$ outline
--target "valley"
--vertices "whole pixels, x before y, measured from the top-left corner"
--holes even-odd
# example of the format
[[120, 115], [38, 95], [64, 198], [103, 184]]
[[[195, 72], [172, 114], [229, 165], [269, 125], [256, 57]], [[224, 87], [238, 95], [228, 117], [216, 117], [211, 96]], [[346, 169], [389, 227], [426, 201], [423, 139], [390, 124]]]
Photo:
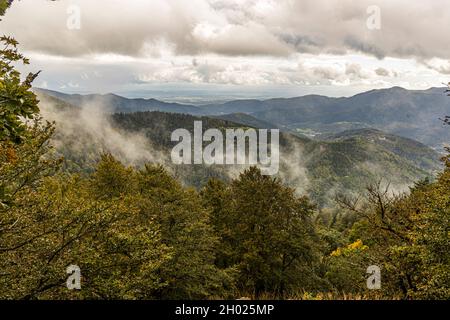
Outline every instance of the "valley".
[[[42, 112], [57, 123], [57, 133], [54, 138], [57, 151], [66, 158], [65, 164], [67, 169], [82, 172], [91, 170], [102, 152], [109, 152], [125, 163], [140, 166], [147, 162], [164, 164], [187, 185], [200, 188], [213, 176], [229, 181], [249, 165], [219, 165], [194, 164], [181, 166], [171, 163], [170, 156], [171, 149], [177, 144], [171, 140], [171, 133], [180, 128], [184, 128], [193, 134], [195, 121], [201, 121], [204, 133], [209, 129], [218, 128], [223, 131], [232, 128], [279, 128], [267, 121], [256, 118], [259, 112], [243, 113], [232, 113], [225, 115], [194, 115], [186, 113], [168, 112], [173, 107], [160, 102], [158, 111], [140, 111], [135, 103], [123, 98], [122, 109], [130, 112], [104, 112], [110, 108], [108, 102], [92, 96], [82, 98], [38, 91]], [[380, 181], [391, 186], [392, 192], [405, 192], [416, 181], [427, 178], [431, 179], [443, 167], [439, 160], [440, 155], [430, 147], [418, 141], [376, 129], [362, 128], [353, 125], [341, 130], [324, 130], [321, 134], [313, 135], [307, 132], [316, 132], [311, 129], [293, 131], [286, 126], [281, 126], [280, 143], [280, 170], [277, 176], [300, 194], [307, 194], [321, 207], [334, 206], [334, 197], [338, 193], [354, 194], [368, 185]], [[245, 103], [250, 109], [243, 106], [241, 111], [255, 111], [254, 101]], [[121, 110], [113, 103], [113, 110]], [[238, 111], [233, 106], [229, 111]], [[232, 103], [242, 105], [242, 101]], [[210, 106], [211, 110], [219, 108]]]

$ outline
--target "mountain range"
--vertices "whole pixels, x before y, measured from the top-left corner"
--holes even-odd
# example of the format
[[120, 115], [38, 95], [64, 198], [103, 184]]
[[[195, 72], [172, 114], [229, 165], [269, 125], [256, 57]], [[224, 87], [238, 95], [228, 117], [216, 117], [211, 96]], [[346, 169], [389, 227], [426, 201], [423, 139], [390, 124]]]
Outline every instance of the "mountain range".
[[77, 107], [84, 106], [101, 107], [105, 112], [114, 113], [127, 113], [141, 111], [160, 111], [178, 113], [197, 114], [201, 114], [201, 108], [195, 106], [175, 103], [168, 103], [154, 99], [145, 99], [141, 98], [129, 99], [112, 93], [104, 94], [89, 94], [85, 95], [77, 94], [67, 94], [56, 91], [37, 88], [33, 90], [39, 94], [56, 98]]
[[445, 88], [433, 88], [426, 90], [408, 90], [398, 87], [386, 89], [373, 90], [349, 97], [334, 98], [316, 95], [312, 95], [290, 98], [280, 98], [264, 100], [251, 99], [245, 100], [235, 100], [224, 103], [198, 106], [175, 103], [168, 103], [154, 99], [130, 99], [113, 94], [100, 95], [96, 94], [85, 95], [73, 94], [68, 94], [42, 89], [36, 89], [36, 91], [59, 99], [76, 106], [95, 105], [104, 107], [106, 111], [113, 113], [128, 113], [140, 111], [160, 111], [172, 113], [182, 113], [199, 116], [213, 116], [257, 127], [277, 128], [320, 140], [327, 136], [354, 129], [371, 128], [419, 141], [431, 147], [439, 152], [443, 152], [443, 146], [450, 141], [450, 130], [444, 127], [441, 119], [446, 115], [450, 115], [450, 100], [445, 93]]
[[[202, 120], [203, 129], [216, 128], [223, 130], [227, 128], [274, 128], [279, 127], [270, 122], [256, 118], [258, 114], [251, 112], [222, 114], [215, 112], [211, 115], [180, 113], [172, 110], [173, 104], [158, 103], [159, 108], [174, 112], [148, 111], [133, 111], [131, 99], [108, 95], [75, 96], [36, 90], [44, 116], [56, 121], [57, 129], [54, 140], [57, 152], [64, 156], [66, 169], [80, 171], [92, 170], [101, 152], [110, 152], [126, 163], [138, 165], [148, 162], [157, 162], [163, 164], [188, 185], [200, 187], [211, 177], [229, 179], [242, 170], [240, 166], [210, 166], [194, 165], [176, 166], [170, 162], [170, 151], [176, 143], [171, 141], [170, 136], [175, 129], [182, 128], [192, 131], [194, 121]], [[397, 191], [404, 191], [416, 181], [432, 176], [441, 169], [438, 153], [419, 141], [379, 130], [374, 127], [324, 132], [318, 137], [311, 138], [290, 128], [279, 126], [283, 128], [280, 137], [280, 172], [278, 176], [301, 193], [306, 193], [317, 203], [322, 206], [328, 206], [336, 192], [356, 193], [364, 189], [364, 187], [381, 179], [388, 183]], [[122, 108], [128, 112], [93, 112], [94, 103], [100, 99], [106, 104], [110, 97], [115, 101], [124, 101]], [[311, 101], [333, 99], [329, 98], [324, 99], [310, 96], [304, 99]], [[100, 110], [112, 110], [106, 105]], [[185, 108], [177, 103], [176, 108]], [[208, 106], [212, 110], [219, 106]], [[84, 104], [78, 101], [91, 101]], [[197, 110], [203, 107], [192, 106]], [[141, 102], [149, 100], [136, 99]]]

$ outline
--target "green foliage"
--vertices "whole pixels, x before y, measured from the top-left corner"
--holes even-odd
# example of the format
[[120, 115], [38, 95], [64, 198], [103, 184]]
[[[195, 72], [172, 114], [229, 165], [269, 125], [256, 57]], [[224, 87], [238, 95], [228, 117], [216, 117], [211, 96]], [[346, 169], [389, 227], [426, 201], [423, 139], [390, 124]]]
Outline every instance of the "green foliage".
[[[341, 209], [324, 209], [318, 214], [307, 196], [300, 197], [278, 179], [262, 175], [259, 169], [251, 167], [229, 183], [212, 178], [200, 192], [182, 185], [161, 166], [128, 167], [109, 154], [102, 154], [95, 166], [76, 174], [60, 170], [63, 160], [55, 156], [50, 140], [55, 130], [54, 124], [39, 120], [36, 96], [29, 90], [36, 74], [30, 74], [22, 83], [13, 63], [28, 61], [17, 52], [17, 41], [2, 36], [5, 46], [0, 55], [0, 299], [203, 299], [217, 297], [234, 298], [238, 293], [257, 297], [319, 299], [330, 289], [330, 296], [352, 296], [421, 299], [450, 299], [450, 162], [448, 156], [443, 159], [446, 167], [434, 182], [423, 180], [416, 183], [409, 194], [392, 195], [381, 183], [367, 188], [364, 200], [340, 197]], [[357, 143], [368, 144], [353, 137], [344, 141], [322, 144], [300, 140], [308, 151], [316, 153], [316, 159], [307, 165], [319, 183], [316, 200], [335, 184], [324, 181], [334, 179], [345, 189], [354, 190], [355, 182], [347, 176], [362, 176], [360, 171], [350, 170], [355, 163], [367, 161], [370, 150], [380, 159], [391, 158], [393, 166], [384, 168], [389, 173], [402, 166], [404, 175], [412, 177], [415, 169], [401, 161], [387, 149], [395, 149], [403, 155], [406, 151], [388, 143], [387, 148], [369, 144], [367, 149], [354, 148]], [[189, 116], [179, 115], [164, 125], [148, 128], [144, 134], [160, 137], [160, 145], [167, 149], [166, 131], [192, 121]], [[368, 293], [365, 283], [365, 269], [374, 263], [382, 269], [382, 291], [377, 294]], [[72, 264], [81, 267], [82, 290], [69, 291], [66, 287], [66, 267]], [[128, 117], [116, 115], [116, 121], [125, 125], [132, 120], [134, 130], [141, 130], [155, 114], [143, 113]], [[225, 127], [233, 124], [216, 119], [208, 119], [205, 126]], [[156, 113], [156, 121], [168, 120], [165, 114]], [[0, 15], [8, 7], [0, 1]], [[281, 144], [288, 144], [284, 135]]]
[[17, 145], [6, 142], [0, 142], [0, 208], [7, 208], [14, 204], [14, 196], [21, 192], [27, 186], [33, 186], [44, 177], [52, 174], [56, 171], [61, 160], [60, 159], [44, 158], [53, 151], [48, 141], [54, 130], [53, 125], [49, 124], [43, 125], [37, 120], [32, 127], [28, 129], [28, 135], [33, 138], [28, 139], [21, 144]]
[[160, 273], [162, 278], [169, 284], [159, 292], [160, 297], [173, 299], [186, 298], [193, 299], [203, 298], [213, 295], [222, 295], [226, 294], [227, 287], [230, 288], [232, 280], [230, 273], [221, 270], [214, 265], [215, 255], [215, 248], [218, 242], [209, 221], [209, 214], [202, 205], [200, 198], [196, 191], [192, 189], [185, 189], [160, 166], [147, 166], [138, 173], [138, 187], [142, 196], [141, 210], [147, 217], [152, 217], [161, 225], [162, 237], [163, 242], [174, 249], [174, 257], [162, 266]]
[[325, 258], [327, 265], [326, 277], [332, 285], [334, 290], [339, 292], [354, 293], [367, 293], [366, 282], [366, 270], [367, 266], [371, 265], [368, 253], [368, 246], [363, 244], [362, 240], [358, 240], [345, 246], [339, 247], [326, 257]]
[[[99, 183], [99, 175], [88, 178], [55, 174], [59, 160], [42, 160], [44, 144], [48, 128], [40, 130], [36, 129], [36, 136], [14, 149], [15, 157], [8, 162], [2, 162], [1, 173], [2, 178], [13, 177], [10, 184], [8, 204], [3, 206], [0, 211], [0, 269], [3, 273], [0, 278], [1, 298], [22, 299], [48, 298], [53, 299], [78, 298], [99, 298], [103, 299], [134, 298], [151, 298], [157, 290], [164, 284], [158, 275], [157, 270], [164, 261], [170, 258], [170, 249], [162, 243], [158, 224], [151, 220], [139, 219], [139, 210], [133, 198], [116, 195], [111, 196], [108, 191], [100, 192], [96, 187]], [[71, 264], [75, 264], [81, 267], [83, 279], [83, 289], [78, 292], [69, 291], [65, 286], [66, 277], [65, 268]]]
[[413, 209], [415, 213], [412, 217], [413, 226], [408, 234], [413, 243], [413, 248], [405, 248], [407, 254], [415, 255], [418, 262], [416, 266], [417, 272], [417, 281], [412, 287], [408, 293], [414, 298], [450, 299], [450, 167], [447, 162], [447, 168], [440, 176], [438, 180], [427, 188], [419, 189], [413, 192], [412, 197], [416, 197], [421, 200]]
[[[364, 291], [352, 277], [356, 277], [362, 274], [367, 266], [375, 264], [381, 267], [383, 280], [382, 291], [386, 297], [396, 296], [405, 298], [434, 299], [450, 299], [450, 184], [450, 169], [449, 164], [436, 181], [431, 183], [425, 180], [418, 183], [411, 189], [411, 193], [395, 196], [390, 196], [387, 189], [379, 186], [367, 188], [366, 201], [361, 203], [347, 199], [341, 199], [341, 204], [347, 209], [357, 213], [361, 219], [349, 230], [348, 238], [361, 237], [368, 247], [363, 254], [353, 254], [344, 259], [339, 255], [335, 254], [330, 257], [329, 279], [337, 289], [355, 293]], [[349, 275], [344, 278], [343, 274]]]
[[0, 141], [10, 141], [14, 143], [20, 143], [23, 139], [26, 132], [26, 126], [23, 122], [23, 119], [32, 119], [39, 111], [38, 102], [34, 93], [30, 91], [31, 84], [38, 74], [29, 74], [24, 81], [21, 81], [20, 74], [14, 67], [14, 63], [21, 62], [28, 65], [29, 61], [17, 51], [17, 41], [10, 37], [2, 36], [0, 39], [0, 43], [5, 46], [0, 51]]
[[[340, 199], [345, 210], [323, 210], [318, 219], [313, 219], [316, 210], [307, 197], [298, 197], [278, 179], [265, 176], [254, 166], [229, 183], [213, 179], [198, 193], [193, 189], [184, 187], [161, 166], [147, 165], [139, 169], [125, 166], [111, 155], [104, 153], [93, 172], [80, 175], [60, 172], [61, 159], [55, 158], [49, 140], [54, 130], [53, 124], [42, 125], [38, 120], [28, 129], [22, 144], [0, 143], [0, 189], [2, 193], [2, 204], [0, 208], [0, 283], [2, 299], [201, 299], [215, 297], [234, 297], [238, 294], [259, 297], [321, 297], [323, 292], [331, 289], [333, 298], [343, 292], [354, 296], [379, 297], [365, 287], [366, 267], [375, 264], [382, 268], [382, 297], [399, 297], [421, 299], [449, 299], [449, 250], [450, 166], [433, 182], [425, 180], [416, 183], [409, 195], [392, 196], [381, 184], [368, 188], [363, 202], [347, 198]], [[82, 291], [69, 291], [65, 286], [65, 268], [71, 264], [79, 265], [82, 271]]]
[[[5, 13], [7, 9], [8, 9], [12, 2], [12, 0], [0, 0], [0, 16], [3, 16]], [[1, 22], [1, 18], [0, 20]]]
[[202, 192], [204, 200], [212, 209], [213, 215], [212, 220], [221, 239], [221, 245], [216, 263], [223, 267], [235, 266], [239, 269], [238, 286], [241, 291], [258, 295], [264, 292], [276, 292], [282, 296], [287, 292], [297, 289], [311, 288], [318, 283], [316, 271], [318, 260], [315, 231], [310, 218], [314, 208], [305, 197], [297, 198], [293, 190], [282, 185], [280, 181], [261, 174], [258, 168], [252, 167], [244, 172], [228, 186], [216, 181], [211, 181]]
[[126, 168], [110, 155], [104, 155], [96, 170], [93, 174], [94, 194], [110, 199], [116, 197], [131, 197], [133, 204], [137, 206], [139, 214], [139, 220], [146, 221], [152, 221], [160, 227], [161, 243], [171, 249], [171, 258], [162, 263], [156, 271], [165, 285], [155, 292], [155, 296], [166, 299], [195, 299], [204, 298], [214, 295], [221, 295], [226, 294], [226, 287], [231, 286], [232, 278], [228, 273], [215, 267], [214, 263], [217, 240], [210, 225], [208, 212], [202, 207], [198, 194], [193, 190], [184, 188], [165, 171], [164, 167], [147, 165], [141, 170], [137, 171], [131, 168]]

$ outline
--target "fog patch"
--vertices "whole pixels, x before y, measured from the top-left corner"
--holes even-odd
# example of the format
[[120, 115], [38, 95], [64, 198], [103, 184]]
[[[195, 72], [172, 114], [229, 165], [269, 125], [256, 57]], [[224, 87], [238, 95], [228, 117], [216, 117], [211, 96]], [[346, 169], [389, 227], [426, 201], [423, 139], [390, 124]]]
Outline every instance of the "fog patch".
[[50, 121], [55, 121], [56, 125], [56, 133], [52, 139], [52, 143], [55, 147], [57, 151], [61, 153], [65, 156], [74, 159], [85, 158], [83, 162], [87, 162], [91, 164], [99, 159], [99, 150], [103, 153], [110, 153], [119, 160], [127, 165], [141, 165], [148, 162], [155, 163], [165, 163], [168, 157], [160, 151], [154, 148], [150, 142], [143, 134], [126, 132], [115, 127], [109, 115], [109, 108], [95, 101], [78, 107], [60, 105], [47, 98], [39, 96], [41, 113], [44, 119]]

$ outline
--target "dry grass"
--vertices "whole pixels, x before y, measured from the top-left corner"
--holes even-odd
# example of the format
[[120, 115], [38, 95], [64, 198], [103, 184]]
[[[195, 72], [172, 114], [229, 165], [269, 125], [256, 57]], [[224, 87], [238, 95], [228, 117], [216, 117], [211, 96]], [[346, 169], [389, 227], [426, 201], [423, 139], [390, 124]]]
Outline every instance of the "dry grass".
[[[240, 293], [235, 295], [235, 300], [401, 300], [401, 297], [388, 297], [380, 293], [374, 292], [370, 292], [363, 294], [344, 293], [334, 292], [321, 292], [317, 293], [305, 292], [299, 292], [292, 294], [285, 296], [287, 297], [282, 298], [276, 294], [272, 293], [263, 293], [257, 296], [253, 294], [245, 293]], [[220, 300], [222, 298], [217, 298]]]

